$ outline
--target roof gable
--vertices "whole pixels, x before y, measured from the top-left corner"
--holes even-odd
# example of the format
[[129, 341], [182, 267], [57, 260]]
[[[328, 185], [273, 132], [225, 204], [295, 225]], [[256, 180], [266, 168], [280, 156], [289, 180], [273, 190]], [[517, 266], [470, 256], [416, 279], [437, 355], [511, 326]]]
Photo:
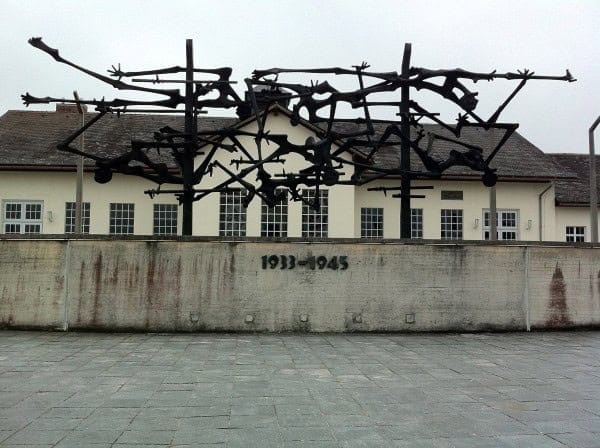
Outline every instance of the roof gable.
[[[589, 204], [590, 196], [590, 156], [586, 154], [561, 153], [555, 154], [547, 154], [548, 158], [561, 170], [574, 173], [574, 178], [570, 179], [556, 179], [555, 183], [556, 201], [557, 205], [576, 205], [585, 206]], [[596, 178], [596, 189], [600, 194], [600, 178]], [[596, 156], [596, 166], [600, 168], [600, 156]]]
[[[76, 163], [77, 156], [56, 150], [56, 146], [81, 126], [81, 116], [77, 113], [26, 111], [9, 111], [0, 118], [0, 169], [73, 169]], [[153, 133], [165, 125], [179, 130], [184, 128], [184, 117], [175, 115], [131, 114], [114, 115], [108, 114], [85, 132], [85, 150], [103, 157], [114, 157], [129, 151], [131, 138], [149, 140]], [[576, 177], [573, 173], [558, 166], [539, 149], [515, 132], [495, 157], [492, 166], [498, 169], [500, 180], [534, 179], [539, 180], [570, 178]], [[243, 121], [233, 117], [199, 117], [198, 124], [200, 130], [211, 130], [231, 127], [241, 128], [269, 113], [281, 113], [291, 118], [291, 111], [275, 103], [266, 110]], [[481, 147], [485, 155], [491, 151], [504, 131], [492, 129], [488, 131], [473, 127], [464, 127], [460, 139], [469, 144]], [[385, 168], [399, 167], [399, 146], [385, 146], [374, 156], [374, 163]], [[443, 160], [452, 149], [462, 150], [462, 146], [436, 139], [432, 150], [435, 157]], [[480, 177], [481, 173], [473, 172], [469, 168], [456, 166], [446, 171], [443, 177]], [[425, 131], [452, 137], [451, 133], [440, 126], [425, 124]], [[321, 133], [323, 129], [301, 118], [299, 124], [314, 133]], [[339, 130], [346, 131], [356, 130], [358, 124], [340, 122], [335, 125]], [[414, 169], [424, 169], [416, 154], [412, 153], [412, 164]], [[375, 124], [376, 133], [382, 134], [385, 124]], [[88, 167], [94, 162], [87, 160]], [[164, 162], [173, 162], [164, 157]], [[357, 149], [352, 151], [361, 154]], [[93, 114], [85, 114], [89, 118]]]

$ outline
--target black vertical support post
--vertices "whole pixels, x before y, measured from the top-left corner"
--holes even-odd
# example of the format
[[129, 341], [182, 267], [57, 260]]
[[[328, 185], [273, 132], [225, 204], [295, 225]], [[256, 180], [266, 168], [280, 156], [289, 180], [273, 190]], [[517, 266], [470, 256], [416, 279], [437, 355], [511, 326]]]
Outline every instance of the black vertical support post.
[[184, 149], [183, 166], [183, 200], [182, 235], [187, 236], [192, 235], [193, 212], [193, 184], [194, 162], [194, 154], [196, 147], [197, 134], [196, 129], [196, 120], [194, 108], [193, 59], [193, 45], [191, 39], [186, 39], [186, 73], [185, 96], [185, 127], [186, 141]]
[[[411, 204], [410, 200], [411, 188], [411, 180], [409, 172], [411, 167], [410, 158], [410, 108], [409, 104], [410, 96], [410, 87], [407, 83], [401, 87], [401, 102], [400, 106], [401, 124], [401, 133], [405, 138], [401, 138], [401, 169], [403, 173], [401, 179], [401, 227], [400, 238], [411, 238]], [[405, 43], [402, 64], [402, 77], [405, 81], [409, 79], [411, 48], [411, 43]]]

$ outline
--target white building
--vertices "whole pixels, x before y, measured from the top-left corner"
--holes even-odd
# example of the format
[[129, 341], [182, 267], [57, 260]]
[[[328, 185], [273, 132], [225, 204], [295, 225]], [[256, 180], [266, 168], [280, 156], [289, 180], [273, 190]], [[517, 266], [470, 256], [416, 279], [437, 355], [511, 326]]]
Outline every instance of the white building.
[[[76, 157], [56, 150], [56, 145], [80, 126], [81, 116], [68, 108], [56, 112], [10, 111], [0, 118], [0, 197], [2, 212], [0, 233], [32, 233], [55, 234], [70, 233], [74, 230], [75, 173]], [[199, 236], [331, 238], [400, 238], [400, 200], [369, 188], [399, 186], [399, 179], [384, 179], [358, 186], [338, 185], [325, 189], [321, 210], [317, 213], [301, 202], [288, 200], [272, 209], [255, 198], [246, 209], [241, 204], [242, 192], [216, 193], [194, 203], [193, 234]], [[496, 156], [493, 164], [499, 177], [496, 187], [498, 218], [498, 239], [520, 240], [589, 241], [589, 216], [586, 209], [589, 192], [585, 170], [578, 167], [586, 163], [583, 155], [546, 155], [516, 132]], [[156, 187], [152, 182], [137, 177], [115, 174], [107, 185], [94, 182], [93, 164], [87, 161], [84, 179], [84, 232], [94, 234], [171, 235], [181, 233], [180, 209], [174, 196], [165, 194], [151, 199], [143, 192]], [[414, 191], [426, 197], [412, 200], [413, 238], [482, 240], [488, 236], [490, 190], [481, 183], [481, 175], [463, 167], [452, 167], [441, 179], [416, 181], [414, 185], [431, 185], [434, 189]], [[131, 138], [147, 138], [161, 127], [183, 128], [181, 116], [126, 114], [119, 116], [106, 116], [85, 133], [85, 150], [100, 155], [116, 155], [126, 152]], [[265, 126], [273, 133], [287, 133], [291, 142], [303, 144], [307, 137], [315, 136], [316, 128], [307, 121], [292, 127], [288, 111], [276, 105], [269, 112]], [[500, 137], [499, 132], [466, 127], [461, 137], [464, 141], [479, 146], [488, 154]], [[199, 121], [199, 129], [214, 129], [230, 125], [253, 131], [258, 126], [255, 119], [216, 118], [202, 117]], [[376, 156], [374, 163], [389, 167], [400, 165], [397, 148], [389, 147]], [[292, 171], [301, 168], [303, 161], [289, 157], [285, 170]], [[449, 143], [437, 141], [433, 151], [440, 154], [452, 148]], [[234, 156], [224, 151], [220, 159], [228, 166]], [[207, 185], [215, 185], [222, 179], [217, 172]], [[312, 190], [307, 188], [302, 194], [310, 195]], [[414, 155], [413, 166], [420, 164]], [[252, 147], [250, 137], [246, 147]], [[436, 126], [436, 132], [444, 132]]]

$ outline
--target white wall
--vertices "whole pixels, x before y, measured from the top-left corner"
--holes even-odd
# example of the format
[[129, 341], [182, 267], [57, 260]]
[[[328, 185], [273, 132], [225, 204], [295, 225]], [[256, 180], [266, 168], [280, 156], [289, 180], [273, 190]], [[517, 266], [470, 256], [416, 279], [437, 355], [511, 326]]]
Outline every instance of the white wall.
[[[160, 195], [153, 200], [143, 193], [147, 189], [155, 188], [155, 184], [134, 176], [127, 176], [115, 174], [112, 181], [106, 184], [99, 184], [94, 181], [93, 173], [84, 173], [83, 202], [90, 202], [90, 234], [109, 234], [109, 215], [110, 203], [135, 203], [134, 233], [140, 235], [151, 235], [153, 230], [153, 204], [158, 203], [178, 204], [176, 200], [172, 195]], [[43, 201], [43, 234], [63, 234], [65, 227], [65, 202], [75, 202], [75, 190], [76, 174], [72, 172], [64, 172], [0, 171], [0, 202], [8, 200], [38, 200]], [[179, 219], [178, 225], [180, 229], [181, 224]]]
[[[354, 237], [353, 217], [354, 213], [354, 187], [341, 185], [321, 188], [328, 190], [329, 200], [329, 238]], [[219, 234], [219, 193], [214, 193], [195, 203], [194, 214], [194, 235], [216, 236]], [[302, 125], [291, 126], [289, 116], [275, 111], [269, 114], [264, 128], [272, 134], [286, 134], [289, 142], [294, 144], [303, 145], [308, 137], [315, 137], [314, 131]], [[304, 158], [294, 154], [281, 157], [285, 164], [267, 164], [267, 171], [274, 174], [284, 172], [296, 173], [310, 165]], [[247, 209], [247, 219], [246, 236], [257, 237], [261, 235], [260, 226], [262, 199], [256, 196]], [[288, 237], [301, 237], [301, 214], [302, 202], [288, 201]], [[240, 152], [230, 153], [222, 149], [217, 151], [213, 159], [220, 162], [231, 171], [238, 172], [235, 165], [231, 165], [231, 160], [240, 159]], [[205, 177], [205, 187], [213, 187], [229, 179], [229, 175], [218, 168], [214, 168], [212, 177]], [[257, 156], [257, 148], [253, 138], [248, 136], [241, 136], [237, 138], [253, 157]], [[264, 139], [261, 146], [263, 158], [269, 155], [278, 147], [274, 143], [268, 144]], [[258, 124], [254, 121], [239, 129], [248, 132], [258, 132]], [[344, 180], [349, 179], [353, 172], [352, 167], [347, 165], [344, 169]], [[252, 172], [243, 179], [251, 183], [256, 183], [256, 173]], [[240, 183], [235, 182], [230, 185], [231, 188], [244, 188]], [[202, 157], [197, 157], [196, 167], [202, 162]], [[249, 165], [240, 165], [241, 170]], [[227, 138], [224, 143], [231, 143]]]
[[[591, 242], [590, 212], [588, 207], [556, 207], [556, 221], [555, 236], [554, 240], [559, 241], [566, 241], [566, 226], [581, 226], [585, 227], [585, 242]], [[598, 214], [599, 218], [598, 222], [600, 222], [600, 213]]]
[[[479, 181], [447, 181], [431, 180], [429, 181], [414, 181], [413, 186], [434, 186], [432, 190], [413, 190], [413, 194], [426, 195], [422, 198], [411, 199], [411, 208], [423, 208], [423, 235], [425, 239], [440, 239], [440, 219], [441, 209], [463, 209], [463, 240], [483, 240], [483, 209], [489, 209], [489, 190]], [[505, 209], [518, 210], [519, 220], [518, 239], [531, 241], [539, 239], [539, 222], [538, 201], [539, 195], [550, 183], [499, 182], [496, 186], [497, 210]], [[357, 188], [355, 200], [355, 234], [360, 237], [360, 208], [365, 207], [384, 207], [384, 238], [400, 238], [400, 198], [392, 198], [393, 191], [388, 192], [386, 197], [382, 192], [368, 191], [369, 188], [386, 186], [391, 187], [400, 187], [400, 181], [378, 180]], [[542, 211], [543, 237], [554, 237], [554, 191], [552, 187], [542, 198]], [[459, 190], [463, 192], [463, 200], [441, 200], [441, 190]], [[476, 227], [475, 219], [479, 220]]]

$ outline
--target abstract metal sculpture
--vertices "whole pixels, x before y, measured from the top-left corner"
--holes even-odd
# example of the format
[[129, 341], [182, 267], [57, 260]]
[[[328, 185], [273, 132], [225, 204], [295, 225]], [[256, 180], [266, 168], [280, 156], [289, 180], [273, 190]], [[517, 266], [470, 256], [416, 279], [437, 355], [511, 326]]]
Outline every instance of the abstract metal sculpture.
[[[323, 186], [344, 184], [359, 185], [391, 176], [400, 176], [400, 188], [379, 187], [374, 190], [400, 190], [394, 197], [401, 197], [401, 238], [410, 238], [410, 199], [412, 190], [432, 187], [410, 185], [412, 180], [439, 178], [449, 167], [461, 165], [482, 173], [483, 184], [493, 186], [498, 178], [490, 162], [519, 125], [498, 122], [500, 114], [527, 82], [536, 79], [575, 81], [568, 71], [562, 76], [538, 76], [527, 70], [511, 73], [477, 73], [460, 70], [434, 70], [410, 67], [411, 45], [405, 44], [401, 72], [370, 72], [366, 63], [348, 69], [336, 68], [255, 70], [252, 78], [244, 80], [247, 88], [244, 100], [232, 89], [231, 68], [201, 69], [193, 67], [192, 40], [186, 41], [186, 66], [125, 73], [119, 66], [109, 69], [110, 78], [81, 67], [61, 57], [58, 50], [49, 47], [39, 38], [31, 38], [30, 44], [47, 53], [57, 61], [71, 66], [120, 90], [130, 90], [159, 95], [165, 98], [153, 101], [119, 100], [68, 100], [48, 97], [37, 98], [27, 94], [22, 96], [25, 104], [60, 102], [93, 105], [99, 113], [84, 126], [58, 145], [59, 149], [90, 158], [96, 162], [95, 179], [101, 183], [110, 182], [113, 172], [143, 177], [159, 184], [158, 188], [146, 191], [150, 196], [166, 193], [175, 194], [183, 208], [183, 235], [192, 235], [192, 203], [212, 193], [232, 190], [232, 185], [242, 185], [247, 192], [245, 206], [257, 195], [273, 206], [288, 190], [292, 200], [308, 202], [301, 194], [302, 186], [315, 188], [316, 192], [310, 206], [319, 208], [319, 189]], [[117, 157], [108, 158], [81, 151], [70, 145], [78, 136], [108, 113], [120, 114], [130, 112], [185, 112], [185, 130], [164, 127], [155, 132], [152, 140], [132, 140], [130, 151]], [[263, 108], [280, 101], [291, 102], [292, 126], [305, 118], [316, 127], [316, 138], [308, 138], [304, 144], [293, 144], [285, 134], [271, 134], [265, 127], [267, 114], [260, 115], [257, 89], [264, 89], [260, 94]], [[462, 82], [492, 81], [496, 79], [520, 80], [515, 89], [487, 120], [475, 113], [478, 93], [469, 91]], [[198, 115], [214, 108], [236, 108], [238, 115], [246, 117], [257, 114], [258, 131], [252, 132], [233, 127], [198, 132]], [[411, 89], [431, 91], [458, 106], [462, 111], [452, 126], [410, 98]], [[337, 90], [327, 82], [314, 82], [309, 85], [279, 82], [279, 76], [293, 73], [353, 76], [358, 82], [358, 88], [347, 92]], [[484, 157], [482, 148], [460, 141], [461, 130], [469, 126], [503, 130], [504, 134], [491, 153]], [[372, 162], [382, 147], [399, 147], [400, 166], [381, 167]], [[284, 164], [290, 154], [301, 156], [308, 166], [296, 172], [272, 173], [268, 166]], [[453, 149], [443, 158], [437, 158], [430, 152], [435, 139], [450, 142], [462, 150]], [[373, 119], [373, 110], [399, 106], [400, 121]], [[177, 89], [147, 88], [136, 86], [131, 82], [185, 83], [184, 94]], [[424, 131], [420, 121], [425, 116], [451, 133], [455, 138]], [[335, 114], [342, 102], [363, 112], [360, 118], [342, 119]], [[211, 176], [218, 169], [227, 179], [209, 189], [203, 182], [206, 176]], [[162, 149], [168, 149], [178, 169], [175, 173], [156, 154]], [[376, 94], [391, 94], [399, 91], [401, 101], [369, 101]], [[230, 164], [237, 166], [234, 171], [215, 157], [222, 150], [232, 154]], [[413, 170], [410, 159], [411, 151], [415, 151], [425, 170]], [[161, 75], [185, 73], [185, 80], [161, 79]], [[196, 73], [218, 76], [216, 80], [195, 80]], [[251, 136], [256, 150], [246, 148], [241, 140]], [[180, 188], [161, 190], [161, 184], [180, 184]], [[343, 179], [344, 169], [349, 167], [353, 176]], [[262, 142], [275, 149], [263, 152]], [[256, 183], [248, 179], [251, 174], [256, 175]], [[134, 78], [149, 75], [152, 79]], [[329, 110], [326, 117], [318, 113]]]

